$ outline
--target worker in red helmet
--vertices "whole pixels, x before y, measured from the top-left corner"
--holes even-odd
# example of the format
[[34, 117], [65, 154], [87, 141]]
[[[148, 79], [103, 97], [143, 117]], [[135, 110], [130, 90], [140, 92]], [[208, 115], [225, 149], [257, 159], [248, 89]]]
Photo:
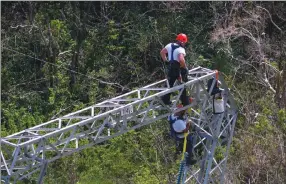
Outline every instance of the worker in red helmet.
[[[168, 80], [170, 88], [174, 85], [175, 82], [178, 78], [181, 82], [187, 82], [187, 78], [188, 70], [186, 65], [185, 60], [186, 53], [184, 48], [188, 40], [187, 36], [185, 34], [181, 33], [177, 35], [175, 43], [170, 43], [165, 46], [161, 51], [160, 54], [163, 61], [167, 66], [168, 64]], [[186, 94], [186, 90], [184, 89], [180, 98], [184, 106], [189, 104], [189, 101]], [[163, 102], [168, 105], [171, 104], [170, 98], [170, 94], [166, 94], [166, 95], [162, 97]]]

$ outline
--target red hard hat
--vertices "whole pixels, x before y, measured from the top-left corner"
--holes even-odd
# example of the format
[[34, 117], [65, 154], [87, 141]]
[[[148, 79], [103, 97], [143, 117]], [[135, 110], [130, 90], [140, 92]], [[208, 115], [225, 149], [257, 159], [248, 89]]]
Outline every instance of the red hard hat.
[[182, 104], [178, 104], [177, 107], [177, 109], [183, 108], [183, 105]]
[[188, 40], [187, 36], [185, 34], [181, 33], [179, 35], [178, 33], [176, 40], [182, 42], [182, 43], [186, 43]]

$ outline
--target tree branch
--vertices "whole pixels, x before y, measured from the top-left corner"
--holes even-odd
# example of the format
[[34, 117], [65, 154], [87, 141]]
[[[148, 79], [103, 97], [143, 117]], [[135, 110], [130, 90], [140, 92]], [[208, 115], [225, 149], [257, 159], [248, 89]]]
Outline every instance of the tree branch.
[[272, 17], [269, 11], [266, 9], [260, 6], [257, 6], [257, 7], [262, 9], [266, 11], [268, 14], [273, 25], [281, 32], [282, 32], [282, 29], [277, 26], [272, 19]]

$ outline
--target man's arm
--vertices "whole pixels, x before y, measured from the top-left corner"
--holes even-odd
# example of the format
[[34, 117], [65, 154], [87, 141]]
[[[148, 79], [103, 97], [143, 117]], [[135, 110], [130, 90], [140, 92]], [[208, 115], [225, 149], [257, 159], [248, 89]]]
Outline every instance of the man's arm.
[[186, 130], [185, 128], [184, 133], [187, 133], [189, 130], [191, 123], [191, 121], [188, 121], [186, 124]]
[[184, 57], [184, 54], [180, 53], [178, 56], [178, 58], [181, 68], [187, 68]]
[[160, 53], [161, 57], [164, 62], [167, 62], [167, 58], [166, 55], [168, 52], [166, 48], [163, 48]]

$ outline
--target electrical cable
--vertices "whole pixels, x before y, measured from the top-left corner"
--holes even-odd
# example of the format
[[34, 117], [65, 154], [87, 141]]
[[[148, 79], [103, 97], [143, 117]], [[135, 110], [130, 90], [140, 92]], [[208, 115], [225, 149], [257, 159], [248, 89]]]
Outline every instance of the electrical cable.
[[74, 73], [77, 74], [87, 77], [87, 78], [96, 80], [100, 82], [101, 83], [107, 84], [115, 86], [119, 88], [125, 89], [126, 87], [123, 86], [117, 83], [112, 83], [104, 81], [101, 80], [90, 76], [88, 76], [84, 74], [67, 68], [62, 66], [60, 66], [56, 64], [46, 61], [45, 60], [34, 57], [20, 52], [13, 49], [2, 46], [2, 48], [13, 52], [30, 58], [46, 63], [47, 63], [54, 66], [61, 68]]

